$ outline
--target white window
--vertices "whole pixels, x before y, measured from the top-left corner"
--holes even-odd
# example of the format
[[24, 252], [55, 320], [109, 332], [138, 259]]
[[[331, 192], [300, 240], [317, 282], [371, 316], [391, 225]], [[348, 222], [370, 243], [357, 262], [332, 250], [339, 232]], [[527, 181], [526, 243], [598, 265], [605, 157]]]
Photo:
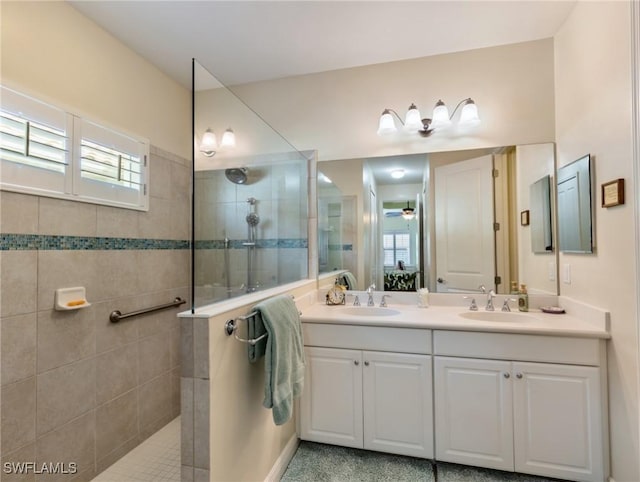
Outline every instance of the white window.
[[397, 262], [401, 260], [406, 264], [411, 264], [410, 253], [410, 233], [389, 232], [383, 234], [384, 266], [391, 267], [396, 266]]
[[0, 180], [1, 189], [142, 210], [148, 210], [147, 184], [148, 180], [148, 142], [121, 133], [1, 86], [0, 141], [2, 168]]

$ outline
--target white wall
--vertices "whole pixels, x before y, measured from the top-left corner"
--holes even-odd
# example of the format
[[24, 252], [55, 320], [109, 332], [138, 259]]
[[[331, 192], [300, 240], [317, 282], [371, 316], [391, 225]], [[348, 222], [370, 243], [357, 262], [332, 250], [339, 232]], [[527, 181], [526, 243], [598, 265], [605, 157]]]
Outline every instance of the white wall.
[[[559, 254], [561, 279], [565, 263], [571, 267], [571, 284], [560, 283], [560, 294], [609, 310], [611, 314], [611, 341], [608, 346], [612, 477], [618, 482], [640, 480], [638, 464], [639, 447], [638, 426], [638, 314], [636, 310], [636, 264], [631, 261], [634, 252], [634, 205], [638, 187], [633, 185], [631, 125], [630, 12], [629, 2], [578, 2], [571, 15], [556, 37], [555, 48], [556, 91], [556, 130], [558, 165], [562, 166], [588, 153], [595, 157], [595, 253], [591, 255]], [[626, 205], [601, 209], [600, 184], [618, 178], [625, 178]]]
[[[235, 93], [298, 149], [318, 149], [318, 160], [361, 158], [544, 142], [550, 142], [554, 140], [553, 95], [553, 43], [551, 39], [537, 41], [334, 71], [313, 74], [233, 87]], [[441, 98], [453, 109], [455, 103], [470, 96], [476, 101], [482, 121], [479, 128], [454, 138], [441, 132], [428, 138], [399, 134], [394, 137], [378, 137], [376, 133], [379, 116], [384, 108], [392, 108], [403, 114], [411, 102], [416, 102], [424, 117], [429, 117], [436, 101]]]
[[1, 33], [2, 83], [66, 109], [150, 140], [151, 144], [185, 158], [191, 158], [191, 107], [190, 92], [181, 86], [65, 2], [2, 2]]

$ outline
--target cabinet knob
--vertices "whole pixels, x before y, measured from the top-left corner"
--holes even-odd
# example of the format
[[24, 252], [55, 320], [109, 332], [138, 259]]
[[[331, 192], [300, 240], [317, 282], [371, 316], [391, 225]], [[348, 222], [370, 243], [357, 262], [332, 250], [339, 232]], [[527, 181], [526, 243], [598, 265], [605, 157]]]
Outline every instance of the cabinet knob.
[[360, 362], [358, 360], [354, 360], [354, 365], [358, 366]]
[[522, 379], [523, 378], [523, 374], [521, 373], [517, 373], [516, 376], [518, 379]]
[[370, 362], [369, 364], [369, 361], [365, 361], [364, 364], [365, 366], [369, 366]]
[[510, 373], [506, 372], [504, 374], [503, 372], [503, 376], [505, 379], [509, 379], [510, 377]]

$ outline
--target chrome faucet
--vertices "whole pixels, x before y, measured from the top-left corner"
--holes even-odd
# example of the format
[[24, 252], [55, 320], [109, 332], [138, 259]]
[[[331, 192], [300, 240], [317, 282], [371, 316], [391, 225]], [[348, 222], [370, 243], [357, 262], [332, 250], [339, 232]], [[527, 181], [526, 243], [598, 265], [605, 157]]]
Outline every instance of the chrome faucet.
[[487, 294], [487, 303], [485, 309], [487, 311], [495, 311], [495, 309], [493, 303], [493, 299], [496, 295], [494, 290], [492, 288]]
[[509, 303], [511, 301], [517, 301], [517, 299], [515, 298], [505, 298], [501, 311], [506, 312], [510, 312], [511, 310]]
[[387, 307], [386, 297], [387, 298], [391, 297], [391, 295], [382, 295], [382, 297], [379, 306], [382, 307]]
[[467, 296], [463, 296], [464, 299], [471, 299], [471, 303], [469, 307], [469, 310], [472, 311], [478, 311], [478, 307], [476, 301], [474, 297]]
[[375, 284], [371, 284], [367, 289], [366, 292], [368, 296], [367, 306], [372, 307], [370, 306], [375, 306], [375, 304], [373, 298], [373, 291], [375, 288]]

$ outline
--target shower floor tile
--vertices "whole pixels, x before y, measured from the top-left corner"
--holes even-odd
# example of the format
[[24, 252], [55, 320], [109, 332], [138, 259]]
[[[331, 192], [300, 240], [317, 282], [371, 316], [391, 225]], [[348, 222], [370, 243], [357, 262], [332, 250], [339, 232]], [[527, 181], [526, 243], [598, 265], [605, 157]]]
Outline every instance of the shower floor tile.
[[180, 416], [172, 421], [93, 479], [92, 482], [180, 482]]

